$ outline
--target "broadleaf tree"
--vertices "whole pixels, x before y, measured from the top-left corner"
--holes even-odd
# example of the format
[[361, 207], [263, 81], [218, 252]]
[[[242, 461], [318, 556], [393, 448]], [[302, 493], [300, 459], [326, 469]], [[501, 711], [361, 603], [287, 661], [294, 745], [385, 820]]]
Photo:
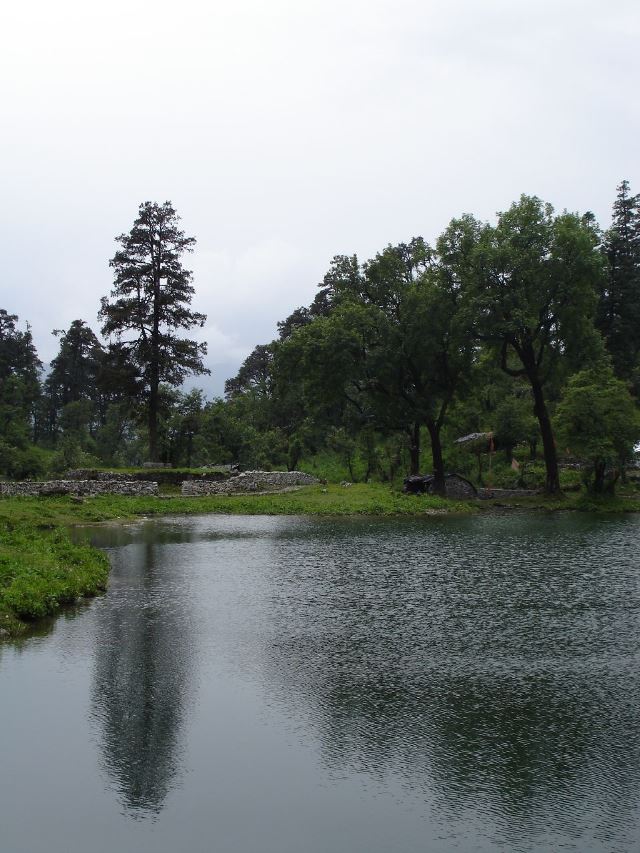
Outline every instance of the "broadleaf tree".
[[151, 202], [142, 203], [131, 231], [116, 238], [120, 248], [110, 262], [114, 275], [114, 285], [110, 298], [102, 297], [99, 315], [104, 335], [115, 338], [127, 351], [132, 362], [136, 365], [147, 404], [148, 439], [150, 460], [157, 461], [158, 451], [159, 388], [161, 383], [178, 387], [187, 375], [209, 373], [203, 363], [207, 344], [179, 336], [179, 331], [204, 326], [206, 315], [191, 310], [190, 305], [193, 297], [192, 272], [183, 267], [182, 256], [194, 250], [195, 238], [186, 236], [179, 226], [179, 217], [171, 203], [167, 201], [162, 204]]
[[474, 346], [462, 322], [460, 293], [455, 281], [439, 272], [433, 252], [421, 238], [414, 238], [410, 243], [389, 246], [360, 269], [354, 259], [335, 258], [332, 271], [335, 275], [325, 277], [325, 287], [333, 307], [331, 312], [298, 329], [283, 345], [283, 352], [289, 352], [302, 371], [302, 380], [309, 404], [314, 399], [335, 409], [342, 398], [359, 414], [362, 428], [374, 426], [384, 434], [403, 432], [408, 437], [412, 473], [418, 473], [420, 464], [420, 429], [425, 426], [429, 434], [436, 491], [444, 492], [445, 487], [441, 432], [449, 406], [460, 389], [465, 374], [470, 368]]
[[[606, 489], [613, 491], [620, 472], [627, 461], [632, 457], [634, 446], [640, 439], [640, 413], [624, 382], [616, 378], [610, 365], [605, 361], [595, 366], [576, 373], [569, 380], [565, 394], [557, 409], [555, 423], [560, 440], [587, 464], [588, 486], [594, 493], [602, 493]], [[607, 467], [613, 470], [608, 485], [606, 479]]]
[[603, 342], [593, 327], [596, 297], [604, 273], [602, 259], [598, 249], [598, 237], [589, 219], [568, 212], [554, 217], [553, 209], [536, 197], [523, 196], [501, 215], [495, 227], [485, 226], [476, 230], [476, 245], [464, 264], [462, 275], [469, 293], [469, 322], [477, 338], [496, 349], [503, 369], [509, 376], [526, 378], [530, 386], [543, 444], [546, 470], [546, 491], [552, 493], [560, 491], [558, 460], [547, 396], [549, 386], [563, 372], [595, 361], [603, 355]]

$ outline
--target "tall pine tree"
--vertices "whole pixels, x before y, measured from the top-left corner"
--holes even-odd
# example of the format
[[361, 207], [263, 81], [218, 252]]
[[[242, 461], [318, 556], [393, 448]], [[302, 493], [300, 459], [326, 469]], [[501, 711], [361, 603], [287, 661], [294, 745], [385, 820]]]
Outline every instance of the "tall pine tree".
[[613, 209], [612, 226], [606, 233], [603, 246], [608, 262], [608, 274], [600, 295], [597, 318], [597, 324], [604, 337], [613, 361], [615, 372], [621, 378], [630, 379], [638, 365], [640, 353], [640, 196], [631, 194], [629, 182], [625, 180], [618, 186]]
[[62, 411], [65, 406], [81, 401], [89, 401], [92, 405], [86, 409], [92, 421], [95, 415], [94, 406], [98, 398], [98, 383], [103, 355], [103, 349], [95, 335], [83, 320], [74, 320], [67, 331], [54, 329], [53, 335], [60, 336], [60, 346], [58, 354], [51, 362], [51, 370], [44, 384], [44, 397], [47, 431], [51, 440], [55, 440]]
[[189, 310], [194, 291], [191, 271], [184, 269], [181, 259], [184, 253], [192, 251], [196, 238], [186, 236], [178, 227], [179, 218], [170, 201], [161, 204], [146, 201], [140, 205], [138, 216], [131, 231], [116, 238], [121, 247], [110, 262], [114, 272], [114, 286], [110, 298], [102, 297], [99, 317], [103, 322], [102, 333], [114, 337], [127, 350], [132, 363], [136, 365], [147, 402], [149, 454], [151, 460], [156, 462], [158, 454], [159, 387], [161, 382], [178, 387], [187, 375], [209, 373], [201, 360], [206, 353], [206, 344], [178, 336], [178, 330], [204, 326], [206, 315]]

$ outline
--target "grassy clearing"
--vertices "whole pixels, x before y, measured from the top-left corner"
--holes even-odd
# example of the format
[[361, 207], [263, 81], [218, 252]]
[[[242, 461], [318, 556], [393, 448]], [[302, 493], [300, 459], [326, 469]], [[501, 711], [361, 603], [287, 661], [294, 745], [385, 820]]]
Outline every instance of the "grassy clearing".
[[209, 513], [240, 514], [292, 514], [335, 515], [364, 514], [378, 515], [415, 514], [434, 512], [477, 512], [477, 504], [453, 501], [431, 496], [409, 496], [392, 490], [385, 484], [355, 484], [347, 488], [335, 485], [306, 487], [293, 491], [270, 494], [193, 497], [185, 497], [170, 493], [154, 497], [136, 497], [105, 495], [89, 498], [79, 503], [67, 497], [25, 498], [7, 498], [0, 500], [0, 525], [24, 523], [42, 528], [84, 523], [133, 518], [137, 516], [175, 513], [186, 514]]

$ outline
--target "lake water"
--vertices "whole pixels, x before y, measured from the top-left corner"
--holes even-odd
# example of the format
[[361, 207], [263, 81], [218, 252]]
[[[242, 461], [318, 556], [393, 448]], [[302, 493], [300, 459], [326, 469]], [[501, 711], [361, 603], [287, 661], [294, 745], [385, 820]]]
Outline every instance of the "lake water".
[[640, 518], [518, 514], [511, 516], [377, 520], [213, 516], [169, 519], [83, 531], [109, 552], [113, 567], [108, 593], [57, 618], [37, 637], [0, 647], [0, 852], [5, 853], [412, 853], [419, 851], [640, 851]]

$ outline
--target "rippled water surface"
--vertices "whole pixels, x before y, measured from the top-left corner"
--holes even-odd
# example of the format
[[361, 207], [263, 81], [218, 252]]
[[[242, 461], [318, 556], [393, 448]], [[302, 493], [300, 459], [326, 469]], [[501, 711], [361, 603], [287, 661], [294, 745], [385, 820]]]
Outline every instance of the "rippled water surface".
[[108, 550], [113, 566], [109, 593], [55, 620], [41, 636], [0, 648], [0, 850], [4, 853], [356, 853], [407, 853], [415, 851], [640, 851], [640, 519], [519, 515], [409, 520], [315, 520], [307, 518], [239, 517], [172, 518], [124, 527], [104, 527], [83, 533]]

